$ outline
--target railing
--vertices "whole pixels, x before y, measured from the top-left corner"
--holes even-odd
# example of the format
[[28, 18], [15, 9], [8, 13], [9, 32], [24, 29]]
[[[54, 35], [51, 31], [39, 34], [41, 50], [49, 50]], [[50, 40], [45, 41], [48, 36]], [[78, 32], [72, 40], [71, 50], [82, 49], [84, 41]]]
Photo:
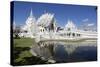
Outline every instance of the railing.
[[[72, 34], [70, 36], [62, 34], [63, 33], [55, 32], [57, 33], [51, 32], [47, 32], [49, 33], [39, 33], [36, 37], [36, 41], [39, 42], [37, 41], [50, 40], [79, 40], [89, 38], [97, 38], [97, 36], [96, 34], [94, 35], [89, 34], [91, 35], [86, 34], [88, 35], [82, 34], [79, 35], [81, 36], [76, 36], [76, 33], [74, 37]], [[66, 32], [65, 34], [67, 34]]]

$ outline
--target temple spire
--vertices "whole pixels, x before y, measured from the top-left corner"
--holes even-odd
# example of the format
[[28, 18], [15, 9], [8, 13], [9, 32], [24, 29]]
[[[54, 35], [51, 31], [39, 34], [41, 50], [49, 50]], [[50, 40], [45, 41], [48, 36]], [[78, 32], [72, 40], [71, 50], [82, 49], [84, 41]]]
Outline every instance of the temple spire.
[[45, 11], [44, 9], [44, 14], [47, 13], [46, 9]]
[[33, 17], [32, 9], [31, 8], [30, 15], [29, 17]]

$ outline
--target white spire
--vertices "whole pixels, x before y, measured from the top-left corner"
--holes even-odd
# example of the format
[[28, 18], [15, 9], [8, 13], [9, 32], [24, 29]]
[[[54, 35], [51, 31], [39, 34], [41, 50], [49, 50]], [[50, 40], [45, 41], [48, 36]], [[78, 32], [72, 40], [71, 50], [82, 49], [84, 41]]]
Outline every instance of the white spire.
[[65, 27], [74, 28], [76, 27], [74, 23], [70, 20], [68, 20], [68, 22]]
[[44, 14], [47, 13], [46, 9], [45, 11], [44, 9]]
[[31, 8], [30, 15], [29, 17], [33, 17], [32, 9]]
[[77, 28], [75, 24], [72, 22], [74, 21], [68, 20], [67, 25], [66, 23], [65, 28], [67, 31], [70, 27], [71, 30], [76, 30]]

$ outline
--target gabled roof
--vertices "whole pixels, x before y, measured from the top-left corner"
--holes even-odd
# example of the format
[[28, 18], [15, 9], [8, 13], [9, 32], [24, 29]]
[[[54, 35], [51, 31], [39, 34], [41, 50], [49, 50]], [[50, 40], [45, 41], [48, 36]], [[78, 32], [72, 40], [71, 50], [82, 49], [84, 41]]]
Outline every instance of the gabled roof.
[[42, 15], [38, 18], [37, 23], [38, 25], [47, 26], [51, 23], [54, 18], [54, 14], [48, 13], [46, 13]]
[[70, 20], [68, 20], [68, 22], [65, 26], [65, 28], [77, 28], [75, 24]]

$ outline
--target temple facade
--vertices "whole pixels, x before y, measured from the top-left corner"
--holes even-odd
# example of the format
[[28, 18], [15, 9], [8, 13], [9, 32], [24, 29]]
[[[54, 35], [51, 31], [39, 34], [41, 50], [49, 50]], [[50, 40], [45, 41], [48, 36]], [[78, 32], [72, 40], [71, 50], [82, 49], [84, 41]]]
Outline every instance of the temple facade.
[[73, 21], [69, 20], [68, 19], [67, 23], [63, 29], [57, 29], [59, 28], [56, 21], [55, 17], [54, 17], [55, 15], [51, 13], [45, 13], [41, 15], [37, 20], [35, 17], [34, 15], [33, 17], [32, 11], [31, 9], [30, 14], [26, 21], [25, 26], [24, 24], [21, 28], [21, 32], [19, 34], [20, 37], [25, 37], [36, 38], [36, 41], [45, 40], [54, 40], [52, 39], [57, 40], [73, 40], [73, 39], [75, 40], [88, 38], [91, 39], [96, 39], [97, 37], [97, 32], [95, 31], [87, 31], [78, 29], [76, 25], [75, 25]]

